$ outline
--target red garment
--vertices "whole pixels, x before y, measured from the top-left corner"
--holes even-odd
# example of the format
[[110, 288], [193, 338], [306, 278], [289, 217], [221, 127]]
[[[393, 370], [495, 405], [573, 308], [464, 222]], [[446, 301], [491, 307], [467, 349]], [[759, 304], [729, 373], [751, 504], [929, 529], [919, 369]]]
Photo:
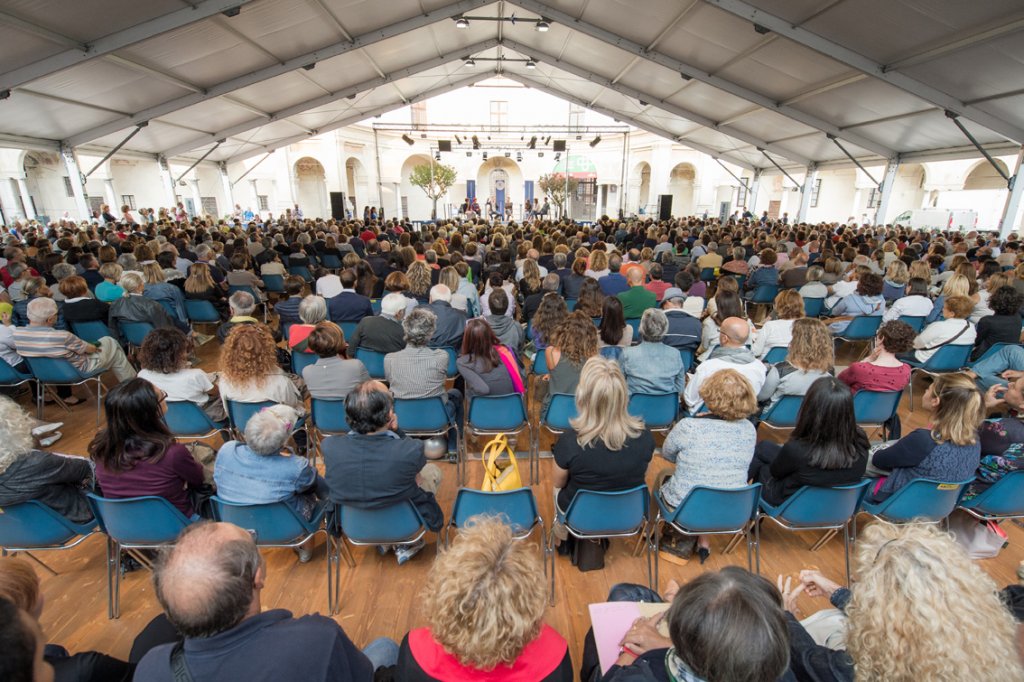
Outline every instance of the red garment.
[[568, 657], [567, 642], [551, 627], [544, 625], [538, 637], [525, 646], [517, 660], [509, 666], [501, 665], [490, 671], [482, 671], [462, 665], [455, 656], [447, 652], [433, 637], [428, 628], [413, 629], [408, 633], [406, 641], [412, 660], [403, 663], [414, 663], [418, 670], [404, 670], [401, 654], [399, 662], [400, 672], [407, 675], [401, 679], [424, 679], [415, 673], [421, 672], [430, 678], [447, 682], [467, 682], [484, 681], [491, 682], [538, 681], [562, 679], [562, 675], [554, 676]]
[[855, 362], [838, 375], [838, 379], [848, 385], [853, 393], [863, 390], [880, 391], [895, 391], [902, 390], [909, 383], [911, 370], [909, 365], [902, 363], [897, 367], [887, 367], [875, 365], [865, 362]]
[[370, 242], [369, 241], [377, 238], [376, 234], [372, 230], [365, 230], [359, 235], [361, 240], [366, 243]]
[[[0, 278], [2, 278], [4, 287], [9, 288], [13, 284], [14, 280], [10, 274], [7, 265], [0, 270]], [[32, 277], [38, 277], [39, 273], [35, 269], [30, 267], [29, 271]]]
[[666, 282], [659, 280], [653, 280], [645, 285], [645, 289], [655, 294], [658, 302], [662, 301], [665, 291], [673, 286], [671, 283]]

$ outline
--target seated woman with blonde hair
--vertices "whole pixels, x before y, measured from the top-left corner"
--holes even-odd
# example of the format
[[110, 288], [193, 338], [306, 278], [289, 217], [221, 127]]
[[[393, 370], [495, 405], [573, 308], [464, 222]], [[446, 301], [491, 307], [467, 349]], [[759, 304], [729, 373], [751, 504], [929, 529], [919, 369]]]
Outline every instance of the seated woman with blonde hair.
[[547, 601], [547, 584], [541, 559], [532, 544], [514, 541], [510, 528], [498, 519], [482, 516], [473, 518], [459, 533], [453, 546], [435, 560], [423, 591], [423, 612], [428, 614], [429, 626], [411, 630], [402, 641], [397, 667], [397, 678], [411, 682], [442, 680], [449, 682], [488, 680], [500, 681], [527, 680], [542, 682], [573, 682], [574, 673], [566, 640], [543, 622]]
[[765, 411], [785, 396], [804, 396], [811, 385], [820, 378], [832, 375], [834, 359], [833, 341], [825, 322], [815, 318], [802, 318], [794, 321], [792, 328], [792, 337], [787, 345], [789, 349], [786, 359], [770, 366], [763, 385], [758, 395], [759, 402], [765, 405]]

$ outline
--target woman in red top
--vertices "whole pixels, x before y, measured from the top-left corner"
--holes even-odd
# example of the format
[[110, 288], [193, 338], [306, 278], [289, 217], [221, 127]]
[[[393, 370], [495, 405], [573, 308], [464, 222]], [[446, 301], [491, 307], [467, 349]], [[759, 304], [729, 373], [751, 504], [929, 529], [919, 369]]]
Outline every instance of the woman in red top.
[[909, 383], [911, 368], [896, 357], [896, 353], [903, 353], [912, 349], [916, 332], [907, 324], [896, 319], [880, 326], [876, 336], [874, 350], [862, 361], [853, 363], [839, 374], [838, 379], [848, 385], [854, 394], [862, 390], [879, 391], [900, 391]]
[[533, 544], [516, 542], [509, 527], [496, 518], [476, 517], [459, 535], [452, 548], [436, 558], [424, 590], [423, 612], [429, 615], [430, 626], [411, 630], [401, 644], [396, 678], [412, 682], [509, 681], [572, 682], [574, 675], [566, 641], [543, 621], [547, 598], [547, 586], [540, 557]]

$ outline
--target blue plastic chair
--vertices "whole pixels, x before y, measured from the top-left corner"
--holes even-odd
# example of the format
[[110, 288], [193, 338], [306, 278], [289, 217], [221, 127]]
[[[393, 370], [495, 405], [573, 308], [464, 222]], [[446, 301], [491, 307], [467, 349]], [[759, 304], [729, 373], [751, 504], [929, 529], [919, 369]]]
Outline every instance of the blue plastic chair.
[[347, 422], [344, 399], [311, 398], [310, 417], [306, 423], [309, 458], [314, 460], [318, 451], [322, 453], [321, 444], [325, 436], [347, 434], [351, 429]]
[[[622, 491], [600, 491], [578, 490], [564, 513], [556, 507], [555, 511], [558, 522], [562, 523], [569, 535], [581, 540], [638, 537], [647, 552], [649, 587], [654, 590], [651, 550], [652, 546], [648, 539], [650, 495], [646, 485], [642, 485]], [[554, 604], [555, 592], [555, 566], [557, 561], [552, 557], [550, 602]], [[554, 546], [552, 528], [551, 546]]]
[[495, 492], [485, 492], [469, 488], [459, 488], [449, 520], [444, 529], [444, 546], [448, 548], [452, 529], [461, 530], [470, 519], [479, 515], [497, 516], [512, 529], [514, 538], [520, 540], [529, 538], [537, 527], [541, 528], [540, 541], [542, 555], [548, 551], [542, 518], [539, 513], [532, 490], [528, 486], [516, 490]]
[[815, 318], [820, 317], [824, 310], [825, 298], [803, 298], [805, 316], [809, 318]]
[[910, 359], [904, 360], [911, 368], [911, 377], [908, 386], [911, 412], [914, 410], [914, 395], [913, 386], [915, 374], [925, 374], [933, 377], [945, 373], [957, 372], [969, 365], [969, 356], [973, 349], [971, 344], [948, 344], [939, 347], [927, 361], [923, 363]]
[[897, 412], [902, 395], [902, 391], [873, 391], [863, 390], [857, 392], [853, 398], [853, 406], [856, 423], [866, 430], [879, 428], [883, 429], [883, 435], [887, 434], [885, 423], [893, 417]]
[[882, 315], [863, 315], [852, 318], [846, 328], [841, 333], [836, 336], [836, 340], [841, 340], [849, 342], [857, 342], [870, 341], [874, 339], [882, 322]]
[[[108, 618], [113, 619], [119, 618], [120, 608], [121, 550], [146, 549], [156, 549], [174, 543], [182, 530], [192, 522], [186, 517], [165, 498], [154, 496], [114, 499], [104, 498], [88, 493], [88, 499], [100, 528], [107, 536]], [[151, 562], [143, 555], [132, 553], [135, 558], [147, 568], [151, 568]]]
[[345, 543], [355, 546], [390, 545], [413, 545], [420, 541], [427, 532], [426, 525], [419, 512], [410, 500], [386, 507], [373, 509], [363, 509], [346, 505], [336, 505], [331, 518], [328, 522], [329, 543], [333, 543], [334, 549], [327, 560], [335, 562], [333, 590], [329, 588], [329, 595], [333, 595], [335, 602], [330, 608], [331, 616], [340, 611], [340, 560], [343, 554], [349, 566], [354, 569], [355, 563]]
[[448, 354], [448, 363], [446, 371], [446, 376], [450, 379], [458, 376], [457, 360], [458, 352], [455, 348], [445, 346], [440, 348]]
[[321, 262], [323, 267], [329, 270], [340, 270], [342, 267], [342, 260], [337, 255], [331, 254], [321, 254], [320, 256]]
[[42, 420], [45, 388], [49, 386], [70, 386], [85, 385], [93, 381], [96, 385], [96, 426], [100, 424], [102, 405], [102, 370], [86, 373], [80, 372], [68, 361], [62, 358], [46, 358], [25, 356], [24, 358], [37, 382], [37, 417]]
[[[457, 427], [449, 422], [448, 415], [443, 399], [439, 396], [426, 398], [412, 399], [395, 399], [394, 404], [394, 410], [398, 420], [399, 427], [408, 434], [414, 437], [424, 438], [437, 437], [447, 437], [448, 432]], [[461, 439], [456, 438], [457, 447], [462, 447]]]
[[186, 299], [185, 302], [186, 313], [189, 321], [194, 324], [218, 324], [222, 321], [220, 315], [213, 303], [207, 300], [196, 300]]
[[898, 320], [907, 324], [916, 332], [920, 332], [924, 328], [926, 317], [924, 316], [909, 316], [903, 315], [898, 318]]
[[756, 522], [761, 483], [754, 484], [734, 489], [720, 489], [703, 486], [695, 486], [675, 509], [670, 508], [659, 493], [655, 495], [658, 511], [651, 533], [652, 550], [654, 554], [654, 585], [659, 584], [659, 555], [662, 523], [668, 524], [675, 532], [688, 537], [703, 535], [733, 535], [724, 551], [727, 555], [741, 539], [746, 538], [748, 570], [753, 569], [751, 546], [759, 553], [759, 543], [752, 541], [752, 532], [757, 533]]
[[23, 552], [56, 576], [55, 571], [30, 553], [36, 551], [65, 550], [77, 546], [96, 530], [97, 524], [95, 520], [82, 524], [75, 524], [48, 506], [36, 500], [30, 500], [23, 503], [0, 507], [0, 547], [6, 553]]
[[265, 292], [269, 294], [281, 294], [285, 293], [284, 286], [284, 275], [277, 275], [267, 274], [261, 276], [264, 286]]
[[[251, 417], [262, 409], [276, 405], [277, 403], [273, 401], [262, 401], [253, 403], [230, 400], [224, 400], [231, 428], [238, 440], [244, 440], [244, 432], [246, 424]], [[304, 427], [305, 417], [300, 417], [298, 421], [294, 426], [294, 432]]]
[[28, 374], [24, 374], [16, 370], [4, 361], [0, 360], [0, 387], [11, 388], [23, 385], [32, 381], [32, 376]]
[[[797, 531], [818, 530], [828, 531], [810, 549], [816, 551], [841, 530], [843, 531], [847, 581], [849, 585], [851, 575], [849, 551], [851, 536], [850, 527], [872, 481], [865, 479], [856, 484], [829, 488], [809, 486], [802, 487], [778, 506], [772, 506], [763, 499], [759, 501], [760, 512], [758, 519], [768, 518], [784, 529]], [[756, 572], [760, 572], [759, 554]]]
[[[327, 533], [323, 525], [323, 521], [327, 507], [322, 505], [309, 521], [305, 519], [289, 504], [283, 501], [267, 504], [239, 504], [226, 501], [218, 496], [214, 496], [210, 499], [214, 517], [219, 521], [230, 523], [249, 531], [254, 531], [256, 544], [260, 547], [296, 548], [322, 533], [327, 537]], [[328, 572], [329, 608], [333, 603], [333, 596], [330, 592], [333, 588], [328, 546], [325, 558]]]
[[226, 436], [227, 429], [227, 423], [220, 424], [211, 419], [203, 409], [191, 401], [175, 401], [167, 400], [164, 421], [175, 438], [195, 441], [207, 439], [217, 435]]
[[714, 267], [707, 267], [701, 269], [699, 279], [705, 282], [711, 282], [716, 280], [715, 269]]
[[958, 507], [977, 519], [999, 521], [1007, 519], [1024, 518], [1024, 470], [1009, 471], [993, 484], [971, 499], [966, 501], [961, 501]]
[[684, 370], [688, 372], [693, 366], [695, 354], [693, 349], [687, 348], [680, 348], [679, 351], [681, 360], [683, 364]]
[[567, 312], [573, 312], [577, 304], [577, 299], [573, 298], [566, 298], [565, 301], [567, 308]]
[[290, 353], [292, 372], [301, 377], [304, 368], [316, 363], [319, 357], [316, 353], [298, 351], [293, 349]]
[[641, 318], [625, 318], [625, 323], [632, 328], [632, 345], [637, 345], [640, 341], [639, 327], [640, 327]]
[[96, 344], [102, 338], [107, 337], [116, 338], [105, 322], [95, 321], [71, 322], [71, 327], [74, 334], [81, 339], [89, 343]]
[[351, 338], [355, 333], [356, 329], [358, 325], [358, 321], [343, 321], [337, 323], [343, 332], [346, 339]]
[[669, 432], [678, 418], [679, 410], [679, 394], [670, 391], [670, 393], [648, 394], [632, 393], [629, 398], [628, 407], [629, 414], [644, 419], [646, 428], [652, 431]]
[[385, 380], [384, 361], [385, 354], [367, 349], [362, 348], [358, 348], [355, 353], [355, 358], [361, 361], [365, 366], [370, 377], [374, 379]]
[[141, 347], [146, 337], [155, 328], [150, 322], [134, 322], [120, 321], [119, 326], [122, 334], [129, 344], [137, 348]]
[[920, 478], [911, 481], [881, 502], [873, 503], [865, 501], [862, 506], [862, 511], [875, 517], [894, 523], [904, 523], [918, 521], [937, 523], [945, 520], [956, 507], [966, 487], [973, 479], [956, 482], [944, 482], [931, 479]]
[[802, 404], [804, 396], [785, 395], [761, 415], [761, 424], [771, 429], [791, 429], [795, 427]]
[[574, 394], [552, 394], [546, 410], [541, 417], [541, 426], [554, 434], [559, 434], [571, 428], [569, 420], [577, 416], [577, 411]]
[[299, 265], [297, 266], [289, 266], [288, 269], [289, 274], [290, 274], [302, 277], [307, 283], [312, 283], [314, 279], [308, 267], [303, 265]]
[[775, 364], [784, 361], [788, 356], [788, 346], [775, 346], [770, 348], [769, 348], [763, 359], [764, 362], [770, 364]]
[[375, 315], [380, 315], [382, 311], [382, 299], [378, 298], [373, 298], [375, 299], [371, 299], [371, 307]]
[[753, 304], [763, 304], [772, 305], [776, 296], [778, 295], [780, 288], [778, 285], [759, 285], [752, 293], [747, 302]]
[[529, 482], [532, 486], [539, 478], [539, 462], [536, 455], [535, 434], [533, 427], [529, 421], [523, 395], [514, 394], [473, 396], [469, 403], [464, 431], [467, 442], [465, 448], [465, 459], [457, 462], [458, 485], [464, 485], [466, 481], [469, 455], [468, 450], [468, 437], [489, 437], [501, 434], [517, 435], [525, 430], [528, 436]]

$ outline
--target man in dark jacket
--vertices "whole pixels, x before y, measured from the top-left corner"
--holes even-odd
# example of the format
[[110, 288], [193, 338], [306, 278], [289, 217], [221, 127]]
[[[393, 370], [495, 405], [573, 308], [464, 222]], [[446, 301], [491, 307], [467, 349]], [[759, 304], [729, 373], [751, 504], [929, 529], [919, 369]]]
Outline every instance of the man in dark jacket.
[[450, 303], [452, 293], [446, 285], [434, 285], [430, 290], [430, 303], [427, 307], [433, 311], [437, 318], [436, 330], [428, 345], [435, 348], [450, 347], [458, 351], [461, 347], [467, 319], [465, 313], [452, 307]]
[[361, 348], [384, 354], [400, 351], [405, 347], [404, 331], [401, 322], [404, 317], [408, 300], [402, 294], [392, 293], [384, 297], [381, 302], [381, 315], [364, 317], [359, 323], [351, 338], [347, 339], [349, 346], [349, 357], [353, 357], [357, 349]]
[[342, 270], [339, 276], [342, 287], [342, 293], [327, 299], [329, 319], [335, 323], [346, 322], [358, 322], [367, 316], [372, 316], [374, 312], [369, 298], [360, 294], [355, 291], [356, 275], [352, 269]]

